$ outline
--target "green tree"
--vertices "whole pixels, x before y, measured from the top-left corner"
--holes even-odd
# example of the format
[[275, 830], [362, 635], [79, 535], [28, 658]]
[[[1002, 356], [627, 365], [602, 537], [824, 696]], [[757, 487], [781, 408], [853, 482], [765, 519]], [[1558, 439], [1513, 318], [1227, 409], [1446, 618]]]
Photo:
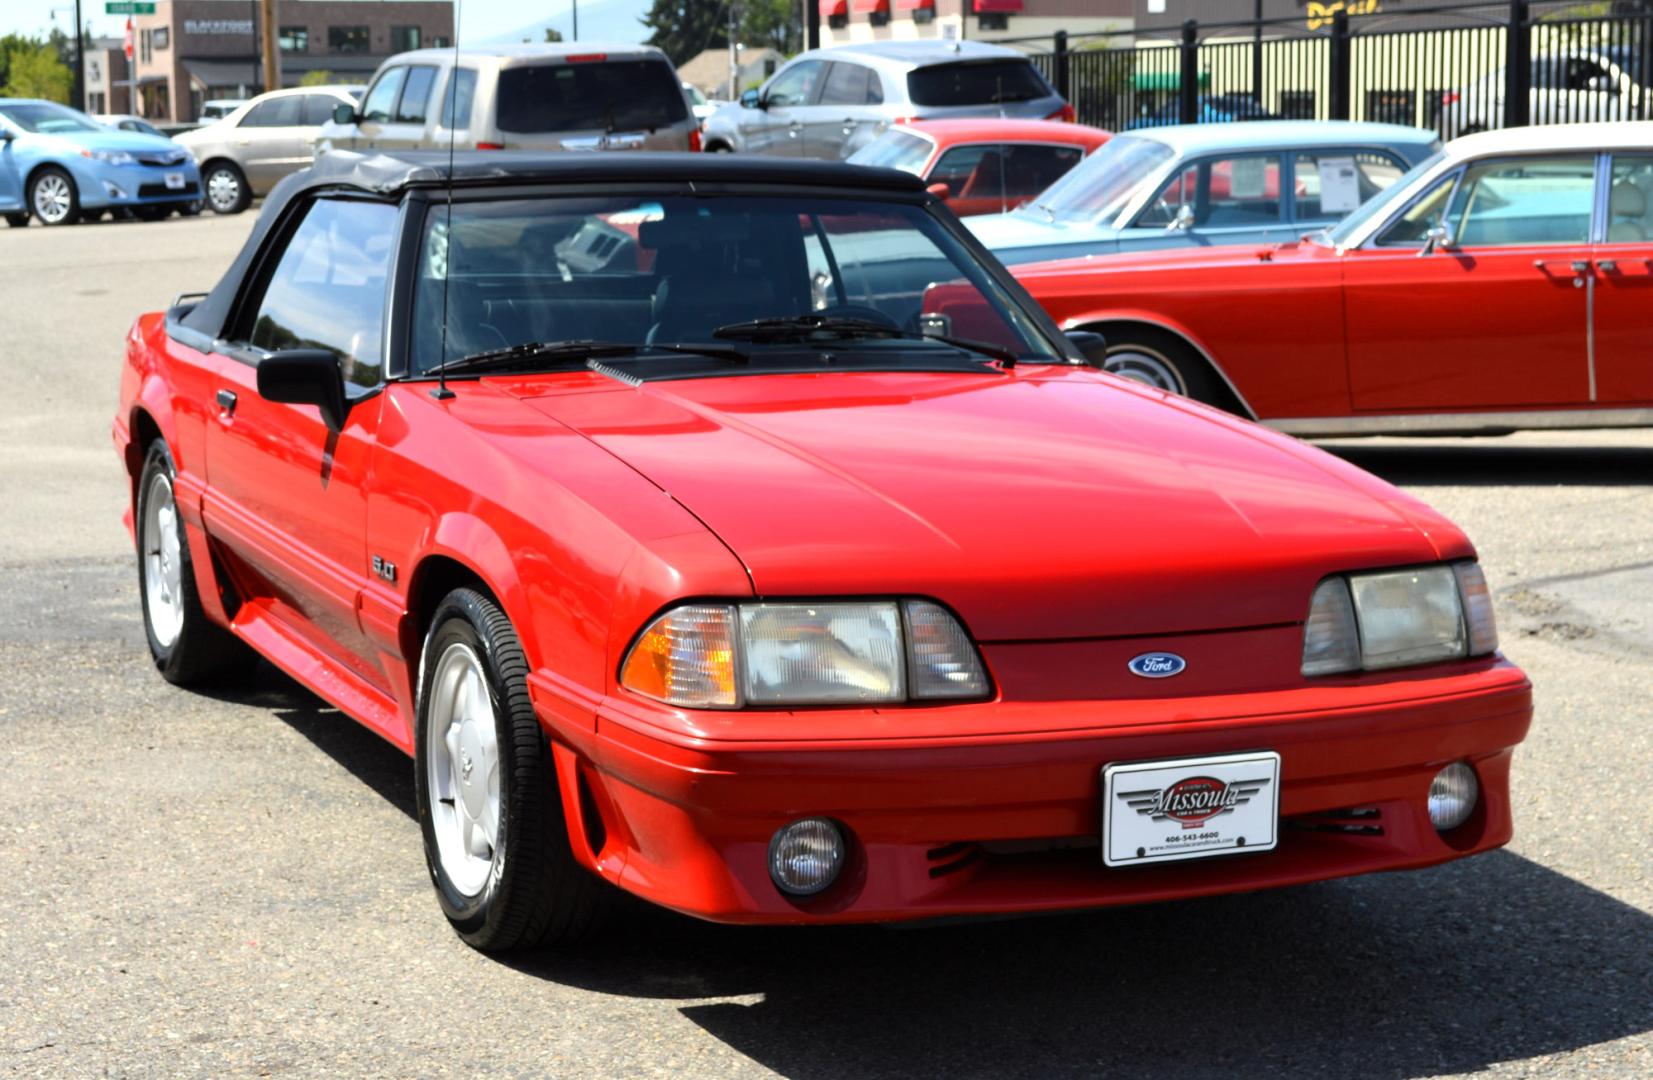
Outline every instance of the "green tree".
[[10, 47], [4, 56], [4, 84], [0, 86], [0, 97], [40, 98], [68, 105], [73, 86], [72, 70], [59, 59], [55, 49], [44, 43], [24, 42], [21, 46]]
[[546, 27], [544, 31], [544, 43], [561, 43], [564, 39], [562, 33], [558, 30], [552, 27]]
[[789, 55], [802, 49], [803, 28], [798, 17], [798, 6], [791, 0], [743, 0], [740, 13], [740, 43], [753, 48], [769, 47]]
[[317, 69], [306, 73], [299, 81], [298, 85], [305, 87], [331, 85], [337, 81], [337, 77], [333, 72], [323, 69]]
[[736, 10], [738, 43], [754, 48], [772, 47], [786, 54], [797, 51], [802, 45], [802, 29], [796, 0], [652, 0], [652, 6], [640, 21], [653, 31], [648, 42], [663, 49], [675, 64], [681, 65], [707, 49], [723, 49], [728, 47], [729, 3], [733, 3]]

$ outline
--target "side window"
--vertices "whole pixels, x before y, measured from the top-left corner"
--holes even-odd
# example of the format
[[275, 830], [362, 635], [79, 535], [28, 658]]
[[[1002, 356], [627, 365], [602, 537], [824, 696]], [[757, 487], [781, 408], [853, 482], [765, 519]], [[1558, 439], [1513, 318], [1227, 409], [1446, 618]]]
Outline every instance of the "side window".
[[1455, 243], [1465, 247], [1543, 244], [1581, 244], [1589, 241], [1595, 182], [1595, 157], [1591, 155], [1518, 159], [1478, 163], [1468, 168], [1447, 217], [1449, 228], [1455, 223]]
[[867, 93], [865, 103], [869, 105], [876, 105], [883, 104], [885, 97], [883, 90], [881, 76], [874, 70], [868, 69]]
[[[448, 85], [443, 94], [441, 125], [447, 128], [469, 128], [471, 121], [472, 109], [477, 81], [477, 71], [467, 68], [454, 68], [450, 76]], [[459, 118], [456, 124], [455, 117]]]
[[1649, 212], [1649, 204], [1653, 199], [1653, 155], [1615, 155], [1612, 167], [1608, 212], [1607, 241], [1611, 243], [1644, 243], [1653, 237], [1653, 216]]
[[319, 126], [331, 120], [335, 108], [342, 103], [339, 99], [324, 95], [307, 95], [302, 98], [301, 125], [309, 127]]
[[408, 69], [403, 91], [396, 109], [395, 117], [397, 122], [422, 124], [427, 117], [429, 101], [437, 70], [431, 66], [415, 66]]
[[823, 84], [818, 104], [831, 105], [862, 106], [866, 103], [868, 95], [868, 78], [871, 73], [869, 69], [857, 64], [842, 62], [834, 62], [830, 66]]
[[1008, 142], [1004, 144], [981, 144], [955, 147], [945, 152], [930, 173], [929, 183], [947, 183], [951, 197], [990, 198], [1007, 197], [1013, 206], [1039, 193], [1074, 166], [1083, 156], [1082, 148]]
[[810, 99], [823, 64], [819, 61], [807, 60], [793, 65], [780, 74], [770, 86], [765, 96], [772, 107], [788, 107], [806, 104]]
[[1393, 184], [1407, 169], [1400, 161], [1389, 154], [1369, 151], [1327, 149], [1296, 155], [1294, 167], [1296, 218], [1300, 221], [1339, 218], [1351, 212], [1368, 199]]
[[320, 199], [313, 203], [290, 239], [265, 288], [248, 339], [253, 346], [270, 351], [292, 348], [323, 348], [338, 356], [348, 389], [360, 391], [374, 388], [382, 381], [381, 331], [396, 214], [395, 206], [372, 202]]
[[286, 96], [267, 100], [256, 106], [243, 117], [238, 126], [243, 127], [264, 127], [297, 126], [300, 122], [301, 98], [297, 96]]
[[1432, 187], [1378, 233], [1374, 241], [1375, 245], [1387, 247], [1411, 247], [1420, 246], [1429, 230], [1444, 222], [1449, 198], [1460, 173], [1454, 172], [1443, 177]]
[[1195, 228], [1220, 228], [1273, 225], [1281, 220], [1280, 177], [1280, 160], [1275, 154], [1209, 158], [1190, 164], [1177, 173], [1156, 195], [1137, 220], [1137, 225], [1165, 227], [1176, 221], [1180, 208], [1186, 206], [1192, 212]]
[[404, 67], [394, 67], [384, 72], [368, 92], [360, 111], [363, 119], [378, 122], [389, 122], [408, 70]]

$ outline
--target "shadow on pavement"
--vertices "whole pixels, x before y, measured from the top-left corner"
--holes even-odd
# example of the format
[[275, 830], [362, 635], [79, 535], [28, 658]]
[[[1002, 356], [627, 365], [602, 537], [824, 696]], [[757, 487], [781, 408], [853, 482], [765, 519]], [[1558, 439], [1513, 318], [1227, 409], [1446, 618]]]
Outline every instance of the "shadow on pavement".
[[1419, 486], [1547, 486], [1564, 485], [1605, 486], [1653, 484], [1653, 448], [1637, 447], [1540, 446], [1471, 444], [1456, 441], [1438, 446], [1409, 443], [1403, 445], [1346, 443], [1324, 444], [1320, 447], [1395, 484]]

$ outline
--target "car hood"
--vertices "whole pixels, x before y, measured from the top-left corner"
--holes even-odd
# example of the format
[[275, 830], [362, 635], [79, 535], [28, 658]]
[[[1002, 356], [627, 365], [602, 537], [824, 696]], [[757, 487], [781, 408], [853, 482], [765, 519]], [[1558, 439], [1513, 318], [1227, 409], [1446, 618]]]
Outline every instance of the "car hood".
[[672, 381], [571, 393], [520, 381], [511, 392], [615, 454], [695, 514], [742, 560], [760, 596], [921, 595], [952, 605], [982, 641], [1131, 636], [1292, 623], [1304, 619], [1313, 587], [1327, 573], [1373, 566], [1414, 564], [1471, 553], [1463, 534], [1421, 504], [1336, 458], [1255, 426], [1090, 370], [1024, 366], [1012, 375], [906, 373], [752, 376]]
[[106, 131], [65, 132], [53, 133], [51, 137], [67, 146], [79, 149], [109, 151], [121, 151], [131, 153], [162, 153], [176, 151], [179, 147], [175, 141], [142, 133], [110, 129]]
[[1090, 222], [1049, 221], [1043, 213], [1032, 208], [1002, 214], [980, 215], [965, 220], [966, 227], [990, 250], [1010, 249], [1019, 247], [1104, 242], [1117, 239], [1117, 230]]

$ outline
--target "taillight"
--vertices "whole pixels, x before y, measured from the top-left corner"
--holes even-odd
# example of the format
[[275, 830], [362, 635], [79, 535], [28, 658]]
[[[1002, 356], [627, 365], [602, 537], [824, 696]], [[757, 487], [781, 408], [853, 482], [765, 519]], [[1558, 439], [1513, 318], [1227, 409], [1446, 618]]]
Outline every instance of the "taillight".
[[1046, 117], [1047, 120], [1053, 120], [1063, 122], [1076, 122], [1077, 118], [1075, 108], [1070, 104], [1064, 103], [1060, 108]]
[[482, 150], [502, 150], [506, 147], [501, 143], [491, 142], [478, 142], [475, 149]]
[[1442, 105], [1449, 105], [1456, 104], [1460, 99], [1460, 95], [1457, 91], [1451, 90], [1442, 91]]
[[688, 146], [689, 152], [698, 152], [702, 150], [702, 132], [698, 126], [690, 130], [689, 135]]
[[576, 54], [570, 55], [564, 58], [566, 62], [571, 63], [594, 62], [603, 62], [607, 60], [607, 55], [603, 53], [591, 53], [589, 54]]

